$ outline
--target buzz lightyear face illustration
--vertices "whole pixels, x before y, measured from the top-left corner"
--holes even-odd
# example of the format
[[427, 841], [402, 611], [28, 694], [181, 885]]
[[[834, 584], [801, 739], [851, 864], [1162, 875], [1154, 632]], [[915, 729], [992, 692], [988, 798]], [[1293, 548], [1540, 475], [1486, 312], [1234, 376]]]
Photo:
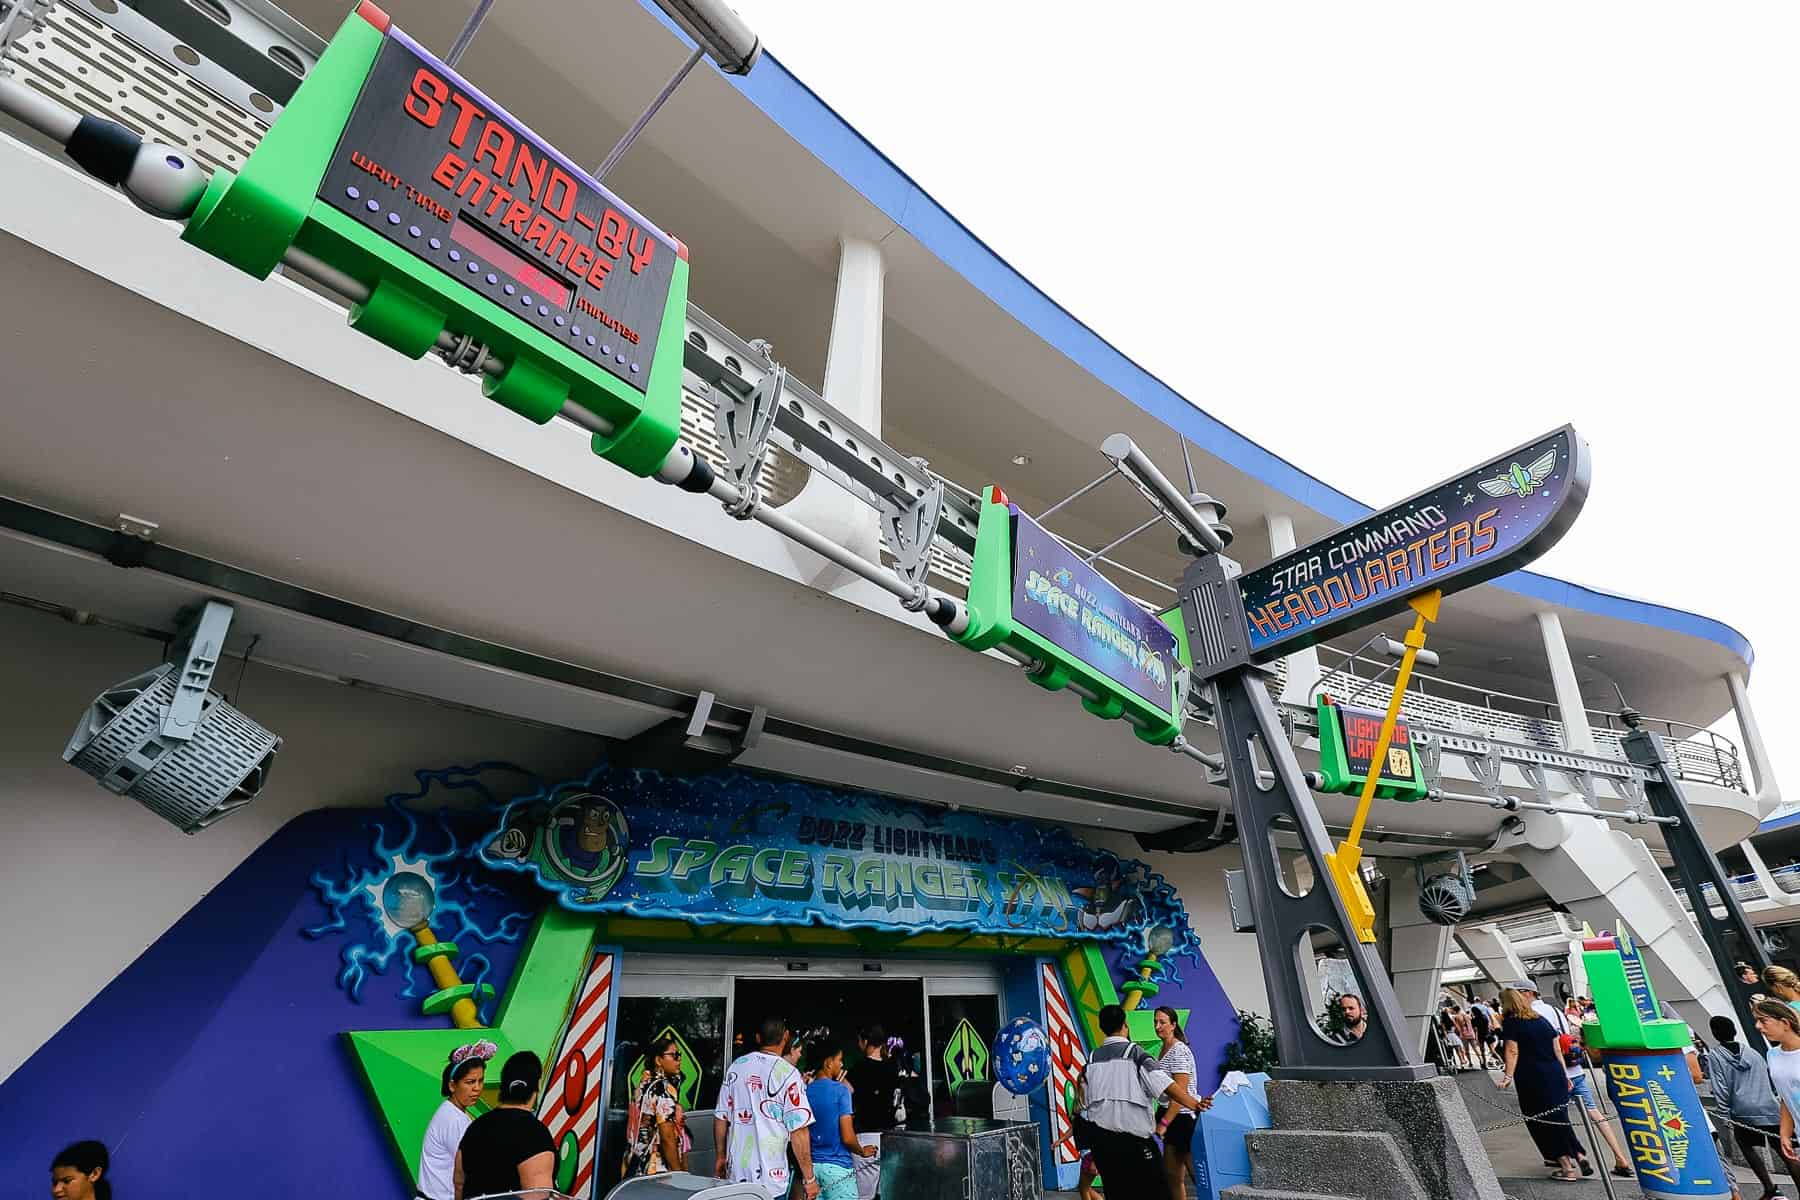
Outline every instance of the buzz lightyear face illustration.
[[613, 802], [594, 793], [582, 792], [560, 801], [546, 817], [542, 840], [550, 865], [569, 883], [587, 886], [582, 899], [591, 903], [603, 898], [624, 874], [629, 848], [629, 829], [623, 814]]

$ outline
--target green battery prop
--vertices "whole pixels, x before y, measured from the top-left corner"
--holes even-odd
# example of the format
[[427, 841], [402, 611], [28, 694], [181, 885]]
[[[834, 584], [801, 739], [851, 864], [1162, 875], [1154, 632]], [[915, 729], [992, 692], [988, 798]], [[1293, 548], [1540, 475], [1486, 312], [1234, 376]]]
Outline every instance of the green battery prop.
[[413, 358], [437, 351], [459, 369], [483, 375], [484, 394], [538, 424], [577, 405], [597, 454], [643, 477], [656, 471], [677, 440], [688, 273], [686, 247], [654, 226], [390, 22], [377, 6], [364, 2], [348, 16], [312, 72], [240, 170], [213, 173], [183, 239], [260, 279], [297, 251], [351, 282], [362, 295], [351, 311], [352, 327]]
[[1730, 1200], [1731, 1186], [1710, 1134], [1708, 1124], [1686, 1060], [1692, 1037], [1684, 1021], [1663, 1019], [1640, 952], [1624, 929], [1613, 934], [1585, 940], [1583, 956], [1599, 1022], [1583, 1026], [1586, 1044], [1601, 1055], [1609, 1092], [1617, 1110], [1642, 1194], [1651, 1200]]

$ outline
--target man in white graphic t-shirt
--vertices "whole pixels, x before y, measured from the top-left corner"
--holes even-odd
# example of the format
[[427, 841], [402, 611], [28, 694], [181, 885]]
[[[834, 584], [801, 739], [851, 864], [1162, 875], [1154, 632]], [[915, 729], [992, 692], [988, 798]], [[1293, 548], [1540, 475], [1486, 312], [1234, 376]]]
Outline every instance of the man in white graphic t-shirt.
[[807, 1200], [816, 1200], [819, 1190], [812, 1167], [809, 1128], [813, 1115], [800, 1071], [782, 1057], [792, 1036], [781, 1018], [770, 1017], [758, 1029], [758, 1049], [735, 1060], [727, 1070], [715, 1112], [716, 1176], [721, 1179], [759, 1184], [776, 1200], [787, 1195], [791, 1181], [786, 1152], [791, 1144]]

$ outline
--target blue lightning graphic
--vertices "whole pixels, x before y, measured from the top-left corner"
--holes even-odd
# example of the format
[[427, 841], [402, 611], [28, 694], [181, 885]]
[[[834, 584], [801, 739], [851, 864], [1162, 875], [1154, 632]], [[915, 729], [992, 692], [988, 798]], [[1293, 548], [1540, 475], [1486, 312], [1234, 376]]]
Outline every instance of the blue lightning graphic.
[[[426, 849], [417, 805], [435, 788], [472, 793], [483, 811], [504, 806], [482, 776], [494, 772], [514, 773], [529, 787], [537, 784], [530, 772], [510, 763], [483, 762], [470, 766], [415, 771], [418, 789], [388, 795], [384, 802], [392, 817], [372, 822], [374, 868], [345, 862], [343, 877], [336, 879], [319, 870], [310, 879], [329, 915], [327, 920], [302, 932], [311, 939], [351, 931], [353, 917], [357, 927], [371, 932], [343, 947], [337, 982], [356, 1002], [370, 973], [385, 974], [397, 953], [407, 965], [403, 998], [419, 994], [420, 968], [410, 953], [419, 943], [412, 929], [428, 921], [438, 939], [464, 944], [518, 943], [531, 914], [509, 911], [489, 921], [478, 909], [481, 897], [504, 897], [503, 890], [477, 877], [480, 866], [472, 844], [459, 840], [446, 821], [447, 806], [433, 812], [437, 849]], [[486, 954], [474, 953], [462, 959], [464, 981], [479, 987], [492, 969]]]

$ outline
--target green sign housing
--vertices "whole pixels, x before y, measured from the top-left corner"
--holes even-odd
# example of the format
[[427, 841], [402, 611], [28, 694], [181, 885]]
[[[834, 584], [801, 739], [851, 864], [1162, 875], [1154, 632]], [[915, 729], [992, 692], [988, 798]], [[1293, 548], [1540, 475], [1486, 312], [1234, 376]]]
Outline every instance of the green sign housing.
[[1164, 619], [1150, 613], [991, 486], [983, 494], [968, 599], [969, 627], [955, 639], [977, 652], [1003, 645], [1038, 662], [1027, 678], [1052, 691], [1075, 685], [1093, 695], [1082, 703], [1093, 716], [1129, 721], [1140, 740], [1165, 746], [1180, 734], [1189, 659], [1177, 612]]

